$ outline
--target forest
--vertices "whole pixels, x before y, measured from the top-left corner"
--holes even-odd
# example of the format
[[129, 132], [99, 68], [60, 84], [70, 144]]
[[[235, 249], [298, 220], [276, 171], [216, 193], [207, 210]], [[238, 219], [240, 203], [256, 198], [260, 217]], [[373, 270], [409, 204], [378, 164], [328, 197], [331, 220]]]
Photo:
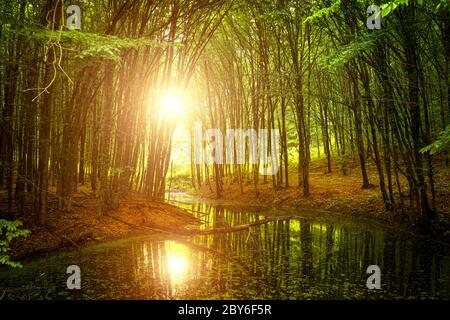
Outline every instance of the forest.
[[[159, 293], [148, 296], [135, 288], [122, 298], [166, 299], [174, 298], [353, 298], [417, 297], [421, 291], [427, 297], [450, 299], [450, 169], [450, 13], [448, 0], [437, 0], [1, 0], [0, 13], [0, 298], [45, 298], [55, 290], [34, 285], [34, 263], [47, 263], [64, 271], [69, 263], [62, 265], [51, 257], [76, 250], [89, 250], [97, 245], [113, 245], [118, 257], [101, 252], [96, 258], [117, 259], [122, 255], [126, 265], [114, 264], [118, 273], [126, 266], [137, 274], [151, 265], [159, 272], [148, 285]], [[379, 265], [391, 281], [381, 293], [364, 289], [368, 265]], [[207, 263], [212, 263], [211, 278], [224, 285], [208, 289], [208, 296], [199, 296], [202, 286], [193, 280]], [[236, 265], [245, 265], [239, 274], [263, 284], [239, 294], [231, 290]], [[129, 257], [113, 241], [149, 236], [149, 243], [130, 242]], [[81, 294], [61, 291], [57, 298], [103, 298], [83, 288]], [[81, 268], [95, 282], [96, 265], [80, 261]], [[335, 288], [336, 271], [356, 273]], [[288, 277], [297, 261], [301, 265], [299, 273], [309, 281]], [[423, 283], [403, 280], [414, 275], [414, 269], [423, 273]], [[158, 257], [166, 261], [167, 272], [153, 266]], [[302, 286], [304, 296], [291, 292], [291, 286]], [[318, 289], [322, 283], [331, 283], [327, 292]], [[361, 263], [358, 270], [351, 269], [356, 260]]]

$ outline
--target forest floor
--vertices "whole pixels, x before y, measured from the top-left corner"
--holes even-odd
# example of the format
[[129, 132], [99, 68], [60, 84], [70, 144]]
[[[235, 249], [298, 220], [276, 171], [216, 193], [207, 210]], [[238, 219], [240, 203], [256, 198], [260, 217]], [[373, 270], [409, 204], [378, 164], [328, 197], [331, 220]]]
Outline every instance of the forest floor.
[[13, 260], [17, 260], [72, 247], [77, 247], [139, 235], [174, 234], [180, 233], [186, 226], [199, 224], [198, 220], [191, 214], [177, 207], [163, 203], [150, 201], [142, 196], [134, 194], [128, 195], [119, 201], [119, 205], [115, 209], [105, 212], [102, 216], [98, 217], [98, 201], [93, 193], [85, 191], [83, 186], [74, 194], [72, 199], [73, 203], [71, 212], [60, 212], [57, 208], [58, 202], [56, 196], [50, 196], [49, 203], [49, 211], [45, 227], [34, 224], [32, 216], [18, 217], [25, 224], [20, 228], [32, 231], [29, 237], [15, 239], [12, 244], [11, 251]]
[[[369, 181], [374, 186], [369, 189], [362, 189], [362, 182], [360, 170], [357, 163], [352, 163], [346, 166], [346, 175], [341, 174], [338, 163], [332, 161], [332, 174], [326, 174], [326, 160], [312, 161], [310, 168], [310, 196], [304, 198], [302, 189], [298, 185], [298, 179], [297, 168], [290, 168], [290, 174], [289, 179], [290, 187], [274, 190], [270, 177], [265, 184], [262, 177], [257, 187], [258, 191], [257, 195], [252, 181], [244, 182], [242, 193], [238, 184], [225, 180], [222, 196], [218, 200], [213, 181], [210, 187], [205, 185], [199, 190], [190, 189], [190, 193], [199, 197], [224, 204], [233, 205], [242, 204], [280, 208], [305, 208], [329, 210], [342, 214], [367, 218], [376, 218], [406, 226], [412, 224], [418, 218], [414, 212], [408, 212], [397, 210], [387, 213], [384, 209], [382, 198], [379, 189], [378, 178], [375, 165], [368, 164]], [[444, 165], [436, 167], [435, 172], [436, 207], [439, 213], [440, 224], [446, 228], [450, 229], [450, 170]], [[408, 205], [407, 189], [407, 181], [400, 176], [404, 201]], [[396, 184], [393, 190], [398, 196]]]

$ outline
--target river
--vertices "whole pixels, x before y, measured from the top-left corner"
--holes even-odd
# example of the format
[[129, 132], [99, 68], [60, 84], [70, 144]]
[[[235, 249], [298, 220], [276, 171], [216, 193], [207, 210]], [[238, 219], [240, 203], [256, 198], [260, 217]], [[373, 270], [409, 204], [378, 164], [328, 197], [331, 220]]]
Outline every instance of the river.
[[[430, 299], [450, 299], [450, 246], [428, 241], [379, 223], [311, 212], [305, 215], [302, 210], [286, 212], [272, 209], [260, 209], [240, 207], [231, 209], [218, 205], [206, 203], [180, 195], [171, 195], [178, 205], [191, 210], [203, 221], [202, 228], [233, 226], [279, 215], [295, 215], [290, 221], [277, 221], [253, 227], [248, 231], [187, 237], [182, 241], [160, 236], [146, 236], [105, 243], [57, 254], [53, 254], [24, 262], [22, 269], [13, 270], [4, 268], [0, 270], [0, 294], [6, 290], [8, 299], [403, 299], [407, 298]], [[366, 286], [366, 268], [371, 265], [378, 265], [381, 270], [381, 290], [369, 290]], [[81, 270], [81, 290], [68, 290], [66, 285], [68, 265], [78, 265]]]

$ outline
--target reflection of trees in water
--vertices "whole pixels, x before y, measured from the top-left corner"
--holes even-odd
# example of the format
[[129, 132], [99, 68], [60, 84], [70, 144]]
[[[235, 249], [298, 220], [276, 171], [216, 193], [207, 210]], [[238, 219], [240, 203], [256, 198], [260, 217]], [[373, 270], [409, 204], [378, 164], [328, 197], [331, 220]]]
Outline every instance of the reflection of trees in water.
[[170, 273], [168, 270], [168, 263], [165, 243], [161, 241], [153, 241], [149, 242], [135, 243], [132, 247], [132, 256], [128, 259], [123, 260], [122, 263], [127, 264], [131, 264], [129, 275], [133, 274], [133, 281], [127, 282], [135, 284], [135, 288], [132, 290], [138, 290], [137, 294], [141, 297], [162, 299], [166, 299], [171, 297], [173, 293], [171, 284]]
[[[409, 246], [407, 241], [400, 240], [396, 235], [384, 231], [365, 229], [357, 229], [351, 226], [337, 226], [321, 223], [311, 223], [304, 218], [299, 221], [279, 221], [253, 228], [248, 232], [241, 232], [226, 234], [218, 234], [200, 238], [200, 242], [229, 257], [235, 257], [240, 263], [239, 269], [222, 256], [216, 260], [209, 276], [217, 279], [217, 292], [230, 289], [235, 290], [242, 289], [238, 298], [262, 297], [267, 298], [293, 298], [316, 297], [332, 298], [405, 296], [413, 295], [420, 291], [426, 291], [430, 296], [439, 291], [440, 265], [438, 255], [426, 253], [429, 244]], [[382, 291], [369, 291], [365, 286], [367, 278], [366, 269], [371, 264], [380, 265], [382, 272]], [[249, 214], [236, 214], [231, 221], [236, 224], [248, 223], [256, 219]], [[217, 219], [228, 219], [226, 210], [220, 208], [217, 212]], [[425, 276], [420, 279], [410, 280], [417, 274], [416, 270], [422, 270]], [[235, 283], [236, 272], [240, 275], [241, 282]], [[205, 259], [211, 259], [206, 254]]]
[[[409, 286], [404, 289], [406, 293], [411, 295], [417, 293], [426, 293], [430, 292], [434, 295], [440, 291], [441, 287], [441, 282], [435, 280], [441, 278], [442, 275], [441, 270], [443, 266], [441, 256], [435, 252], [438, 249], [420, 239], [415, 239], [417, 240], [412, 242], [410, 253], [411, 251], [410, 262], [412, 271], [407, 279]], [[415, 272], [417, 270], [421, 270], [420, 275]]]
[[[439, 280], [450, 262], [442, 262], [439, 253], [431, 250], [429, 244], [422, 241], [406, 241], [398, 236], [385, 231], [357, 228], [347, 225], [334, 225], [323, 223], [314, 223], [305, 219], [286, 221], [277, 221], [255, 227], [248, 231], [195, 237], [191, 240], [197, 245], [209, 249], [204, 251], [186, 247], [189, 263], [186, 277], [182, 283], [175, 284], [168, 269], [165, 243], [160, 241], [137, 243], [130, 247], [130, 252], [114, 249], [106, 255], [115, 256], [111, 270], [106, 272], [106, 278], [113, 279], [113, 284], [100, 283], [101, 291], [114, 286], [123, 287], [123, 283], [128, 283], [127, 291], [110, 296], [117, 298], [223, 298], [246, 299], [258, 298], [275, 299], [331, 298], [374, 298], [402, 296], [420, 296], [420, 292], [425, 292], [427, 296], [438, 296], [440, 290], [449, 284], [440, 285]], [[197, 210], [210, 213], [206, 218], [212, 227], [250, 223], [261, 217], [240, 212], [234, 213], [220, 207], [213, 210], [204, 207]], [[367, 278], [366, 269], [371, 264], [378, 264], [382, 271], [382, 291], [369, 291], [365, 286]], [[101, 264], [102, 255], [96, 255], [90, 263], [95, 268]], [[100, 285], [95, 281], [91, 282], [91, 287]]]
[[[277, 221], [254, 227], [247, 231], [194, 237], [189, 240], [201, 248], [185, 246], [184, 253], [188, 262], [185, 277], [176, 281], [171, 275], [168, 259], [170, 252], [165, 241], [134, 241], [96, 251], [85, 251], [69, 258], [63, 256], [48, 260], [36, 272], [50, 275], [61, 274], [56, 280], [46, 276], [36, 278], [33, 272], [27, 277], [8, 279], [8, 286], [21, 287], [34, 283], [36, 287], [55, 286], [42, 291], [42, 297], [61, 298], [57, 294], [65, 291], [65, 272], [60, 270], [62, 265], [80, 264], [82, 272], [82, 292], [71, 297], [113, 299], [169, 299], [222, 298], [245, 299], [363, 298], [414, 297], [438, 297], [449, 298], [450, 291], [450, 257], [442, 254], [440, 247], [420, 239], [403, 238], [399, 235], [379, 229], [342, 223], [329, 224], [300, 219], [288, 221]], [[205, 223], [207, 228], [246, 224], [265, 217], [256, 214], [205, 204], [195, 204], [189, 206]], [[379, 265], [382, 272], [382, 291], [369, 291], [365, 286], [367, 278], [366, 269], [371, 264]], [[11, 297], [30, 296], [30, 292], [24, 289], [10, 293]]]
[[310, 282], [314, 276], [313, 272], [313, 249], [312, 247], [313, 243], [313, 239], [311, 231], [311, 226], [309, 222], [305, 220], [301, 220], [300, 225], [300, 233], [301, 255], [300, 257], [301, 261], [301, 273], [305, 280], [304, 286], [309, 286]]

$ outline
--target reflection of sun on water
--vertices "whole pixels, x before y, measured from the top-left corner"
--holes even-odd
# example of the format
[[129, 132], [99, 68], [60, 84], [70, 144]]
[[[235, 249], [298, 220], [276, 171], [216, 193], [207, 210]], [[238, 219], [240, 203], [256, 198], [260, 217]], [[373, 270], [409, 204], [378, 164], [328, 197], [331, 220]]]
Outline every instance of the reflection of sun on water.
[[168, 255], [168, 265], [170, 274], [172, 279], [176, 281], [183, 279], [187, 271], [187, 266], [188, 264], [186, 259], [185, 258], [173, 255]]
[[182, 282], [186, 279], [188, 272], [189, 263], [188, 256], [188, 248], [180, 244], [173, 242], [166, 242], [166, 252], [167, 264], [168, 270], [170, 274], [171, 280], [175, 282]]

